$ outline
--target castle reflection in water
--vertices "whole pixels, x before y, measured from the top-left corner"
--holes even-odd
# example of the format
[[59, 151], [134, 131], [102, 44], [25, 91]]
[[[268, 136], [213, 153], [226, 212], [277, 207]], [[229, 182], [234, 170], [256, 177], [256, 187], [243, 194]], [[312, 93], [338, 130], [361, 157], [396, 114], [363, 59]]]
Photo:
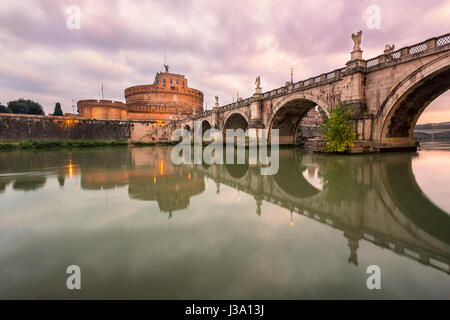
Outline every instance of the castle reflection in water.
[[251, 195], [256, 203], [256, 215], [262, 215], [261, 206], [264, 200], [290, 211], [292, 215], [303, 215], [343, 232], [349, 247], [348, 263], [358, 264], [358, 248], [362, 239], [450, 274], [450, 216], [435, 205], [425, 196], [417, 184], [412, 169], [412, 160], [415, 155], [407, 153], [385, 156], [381, 154], [341, 158], [336, 156], [308, 154], [295, 149], [280, 149], [280, 171], [275, 176], [260, 176], [260, 167], [245, 165], [173, 165], [170, 159], [171, 147], [153, 147], [155, 148], [107, 149], [101, 151], [22, 152], [17, 158], [14, 153], [0, 154], [0, 169], [5, 172], [24, 172], [23, 168], [41, 174], [7, 175], [0, 177], [0, 196], [9, 184], [14, 190], [28, 191], [43, 188], [49, 175], [56, 174], [60, 186], [64, 187], [66, 179], [78, 179], [77, 189], [86, 190], [106, 190], [121, 187], [128, 187], [128, 194], [131, 199], [157, 202], [161, 212], [172, 218], [173, 213], [189, 207], [191, 198], [204, 192], [206, 180], [216, 184], [216, 193], [220, 193], [222, 184]]

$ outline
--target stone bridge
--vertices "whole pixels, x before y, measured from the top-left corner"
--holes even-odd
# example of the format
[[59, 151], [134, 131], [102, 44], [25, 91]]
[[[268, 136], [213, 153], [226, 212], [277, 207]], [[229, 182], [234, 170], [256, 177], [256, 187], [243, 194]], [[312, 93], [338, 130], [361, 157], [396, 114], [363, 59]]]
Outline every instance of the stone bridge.
[[413, 136], [413, 128], [420, 115], [433, 100], [450, 88], [450, 33], [393, 51], [393, 46], [387, 46], [383, 54], [368, 60], [363, 59], [360, 47], [361, 33], [352, 36], [354, 45], [350, 60], [344, 67], [298, 82], [287, 82], [285, 86], [268, 91], [262, 92], [258, 76], [254, 96], [220, 107], [217, 96], [214, 108], [186, 119], [171, 123], [160, 132], [151, 134], [168, 139], [175, 128], [193, 129], [195, 120], [201, 122], [202, 132], [210, 128], [216, 128], [223, 131], [230, 129], [266, 128], [269, 141], [272, 128], [279, 129], [280, 144], [295, 144], [301, 119], [309, 110], [317, 105], [325, 117], [329, 109], [340, 103], [352, 109], [356, 132], [360, 141], [359, 145], [364, 146], [366, 151], [376, 151], [393, 148], [415, 148], [417, 143]]

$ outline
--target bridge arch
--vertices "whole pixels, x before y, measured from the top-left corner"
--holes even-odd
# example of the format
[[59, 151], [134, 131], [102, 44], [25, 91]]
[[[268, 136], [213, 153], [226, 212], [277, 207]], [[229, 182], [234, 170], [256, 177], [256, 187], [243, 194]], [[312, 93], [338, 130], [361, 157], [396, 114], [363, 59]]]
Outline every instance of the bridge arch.
[[[302, 173], [306, 168], [302, 162], [302, 155], [291, 149], [279, 149], [279, 170], [276, 175], [271, 176], [273, 183], [273, 194], [281, 195], [286, 199], [300, 199], [312, 197], [320, 193], [321, 191], [307, 181]], [[293, 161], [296, 165], [291, 165]]]
[[225, 168], [227, 172], [230, 177], [238, 180], [241, 179], [243, 179], [248, 173], [249, 166], [248, 163], [244, 163], [246, 164], [225, 164]]
[[412, 235], [424, 243], [436, 243], [437, 240], [450, 245], [450, 235], [448, 231], [450, 227], [450, 215], [444, 211], [431, 201], [422, 190], [415, 177], [412, 167], [412, 163], [414, 155], [409, 153], [399, 153], [394, 156], [389, 154], [389, 160], [380, 159], [380, 167], [376, 176], [384, 186], [378, 189], [380, 201], [383, 201], [393, 217], [400, 225]]
[[329, 107], [327, 103], [319, 98], [315, 97], [310, 94], [301, 92], [287, 96], [276, 103], [270, 115], [267, 120], [267, 127], [269, 131], [269, 140], [273, 129], [279, 129], [279, 144], [295, 144], [301, 120], [306, 114], [309, 111], [316, 106], [319, 106], [321, 112], [324, 117], [328, 118], [329, 115], [327, 109]]
[[201, 129], [202, 137], [207, 140], [211, 139], [210, 138], [210, 136], [205, 134], [206, 131], [212, 128], [211, 124], [210, 123], [207, 119], [203, 119], [201, 123]]
[[225, 117], [223, 124], [222, 133], [223, 131], [223, 141], [226, 141], [226, 130], [229, 129], [240, 129], [244, 130], [244, 133], [248, 128], [248, 120], [246, 115], [242, 112], [238, 110], [232, 112]]
[[184, 129], [190, 132], [191, 130], [191, 128], [189, 124], [185, 124], [184, 127]]
[[244, 131], [248, 129], [248, 119], [244, 112], [243, 112], [239, 110], [235, 110], [227, 115], [224, 119], [223, 126], [223, 130], [230, 129], [243, 129]]
[[383, 102], [375, 118], [373, 130], [373, 136], [374, 140], [379, 142], [381, 146], [385, 145], [391, 147], [410, 147], [415, 146], [415, 142], [413, 138], [413, 130], [416, 123], [422, 113], [428, 106], [433, 101], [439, 96], [450, 89], [450, 52], [423, 65], [410, 74], [396, 85]]

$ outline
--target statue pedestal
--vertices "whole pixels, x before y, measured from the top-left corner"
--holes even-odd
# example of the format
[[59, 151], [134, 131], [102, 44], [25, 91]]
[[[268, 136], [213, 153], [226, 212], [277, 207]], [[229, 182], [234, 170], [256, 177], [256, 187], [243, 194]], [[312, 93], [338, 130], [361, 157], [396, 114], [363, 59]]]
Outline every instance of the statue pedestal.
[[362, 53], [363, 51], [359, 49], [357, 50], [355, 50], [351, 52], [351, 61], [356, 60], [362, 60]]
[[255, 94], [262, 94], [262, 88], [258, 87], [255, 89]]

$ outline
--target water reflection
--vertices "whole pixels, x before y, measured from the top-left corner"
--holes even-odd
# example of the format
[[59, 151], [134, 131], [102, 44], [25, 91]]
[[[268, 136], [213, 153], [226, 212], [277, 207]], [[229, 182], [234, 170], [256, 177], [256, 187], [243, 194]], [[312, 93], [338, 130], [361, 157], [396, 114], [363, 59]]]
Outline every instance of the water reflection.
[[[160, 212], [172, 217], [173, 212], [189, 211], [192, 200], [198, 197], [212, 197], [207, 191], [209, 182], [214, 187], [214, 194], [220, 198], [223, 187], [236, 190], [236, 203], [240, 205], [250, 197], [254, 203], [254, 212], [260, 219], [265, 215], [264, 202], [290, 212], [286, 224], [294, 226], [299, 217], [306, 217], [342, 233], [347, 245], [347, 255], [339, 259], [355, 266], [359, 265], [359, 252], [363, 240], [444, 273], [450, 273], [450, 216], [428, 199], [418, 186], [412, 170], [412, 162], [416, 155], [409, 153], [347, 157], [308, 154], [295, 149], [280, 149], [280, 170], [275, 176], [260, 176], [260, 167], [253, 165], [173, 165], [170, 159], [170, 147], [152, 148], [119, 149], [96, 151], [14, 152], [0, 154], [0, 199], [10, 192], [35, 191], [47, 188], [47, 180], [56, 177], [59, 188], [65, 189], [68, 181], [73, 180], [82, 191], [111, 190], [126, 188], [129, 199], [134, 201], [157, 203]], [[218, 206], [228, 206], [218, 200], [213, 207], [207, 200], [204, 209], [207, 214], [216, 211]], [[242, 215], [252, 214], [247, 210], [242, 210]], [[213, 216], [205, 218], [213, 220]]]

